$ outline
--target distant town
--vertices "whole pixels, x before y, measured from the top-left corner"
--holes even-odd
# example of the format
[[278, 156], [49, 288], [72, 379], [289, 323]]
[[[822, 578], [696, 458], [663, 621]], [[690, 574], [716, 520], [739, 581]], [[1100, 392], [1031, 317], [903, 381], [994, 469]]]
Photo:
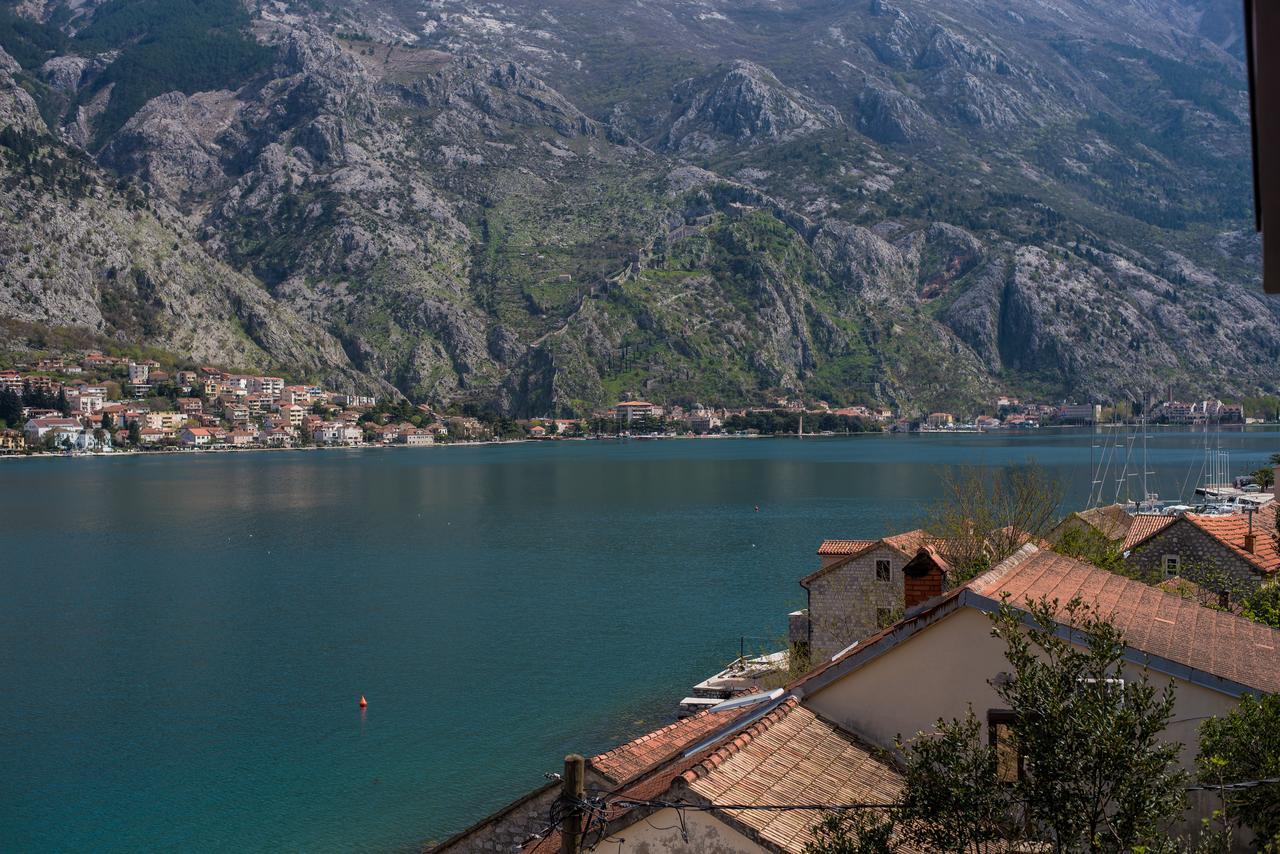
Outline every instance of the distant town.
[[[671, 406], [640, 399], [623, 400], [586, 418], [513, 419], [461, 406], [440, 412], [427, 405], [342, 392], [275, 376], [235, 373], [209, 365], [167, 370], [155, 359], [114, 356], [90, 350], [0, 369], [0, 454], [76, 454], [117, 452], [373, 446], [594, 438], [610, 436], [706, 436], [811, 435], [868, 432], [978, 432], [1117, 422], [1136, 419], [1135, 407], [1112, 407], [1094, 403], [1024, 401], [1004, 395], [990, 401], [986, 412], [964, 415], [941, 411], [911, 415], [872, 405], [833, 406], [826, 402], [780, 398], [760, 407]], [[1246, 412], [1244, 404], [1212, 399], [1181, 401], [1170, 397], [1147, 408], [1147, 423], [1183, 425], [1240, 425], [1275, 418], [1275, 412]]]

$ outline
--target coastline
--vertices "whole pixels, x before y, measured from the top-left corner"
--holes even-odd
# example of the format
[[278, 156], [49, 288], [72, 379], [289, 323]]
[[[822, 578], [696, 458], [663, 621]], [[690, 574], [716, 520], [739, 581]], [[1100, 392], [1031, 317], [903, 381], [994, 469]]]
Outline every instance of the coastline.
[[[396, 450], [427, 450], [454, 447], [479, 447], [503, 445], [596, 441], [689, 441], [787, 439], [796, 440], [884, 436], [1033, 435], [1042, 429], [1084, 431], [1091, 425], [1054, 425], [1048, 428], [1026, 429], [961, 430], [922, 430], [914, 432], [897, 432], [885, 430], [850, 433], [813, 433], [802, 437], [792, 433], [766, 434], [730, 434], [614, 436], [602, 435], [560, 438], [555, 437], [507, 439], [483, 441], [457, 441], [419, 445], [397, 444], [321, 445], [277, 447], [172, 448], [152, 451], [132, 449], [120, 449], [105, 453], [98, 452], [11, 454], [0, 454], [0, 463], [12, 460], [110, 458], [137, 456], [160, 457], [266, 452], [298, 452]], [[1199, 433], [1192, 425], [1170, 424], [1147, 424], [1144, 429], [1153, 430]], [[1248, 428], [1275, 429], [1280, 426], [1280, 421], [1226, 426], [1229, 432], [1247, 432]], [[1115, 429], [1144, 427], [1137, 423], [1092, 425], [1092, 431], [1099, 433]]]

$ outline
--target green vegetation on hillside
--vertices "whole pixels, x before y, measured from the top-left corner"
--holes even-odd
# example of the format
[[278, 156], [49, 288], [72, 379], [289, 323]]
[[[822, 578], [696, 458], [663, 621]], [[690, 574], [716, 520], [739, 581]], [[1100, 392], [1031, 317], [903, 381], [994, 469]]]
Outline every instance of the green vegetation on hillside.
[[36, 68], [51, 56], [56, 55], [65, 45], [66, 39], [58, 27], [58, 23], [65, 18], [65, 7], [48, 22], [39, 22], [16, 14], [11, 3], [0, 4], [0, 46], [8, 53], [25, 69]]
[[83, 103], [107, 86], [114, 84], [106, 111], [100, 118], [96, 133], [100, 141], [124, 124], [147, 100], [174, 89], [186, 93], [236, 87], [266, 66], [272, 52], [257, 43], [246, 33], [250, 18], [238, 0], [111, 0], [96, 11], [92, 20], [74, 39], [74, 48], [85, 53], [119, 49], [121, 53], [80, 97]]

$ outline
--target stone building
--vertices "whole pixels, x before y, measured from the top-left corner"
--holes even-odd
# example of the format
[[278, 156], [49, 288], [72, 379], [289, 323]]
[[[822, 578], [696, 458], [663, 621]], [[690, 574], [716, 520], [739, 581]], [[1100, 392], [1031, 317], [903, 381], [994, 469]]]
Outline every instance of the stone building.
[[1134, 574], [1152, 583], [1175, 577], [1184, 578], [1229, 597], [1243, 593], [1262, 584], [1274, 583], [1280, 564], [1280, 538], [1277, 534], [1275, 506], [1268, 505], [1254, 514], [1241, 513], [1228, 516], [1206, 516], [1188, 514], [1178, 517], [1137, 517], [1124, 546], [1124, 562]]
[[876, 540], [825, 540], [819, 548], [820, 568], [799, 581], [808, 593], [807, 621], [800, 615], [792, 615], [791, 642], [806, 644], [815, 661], [830, 657], [854, 642], [875, 632], [898, 619], [904, 609], [905, 595], [903, 568], [915, 557], [922, 546], [934, 544], [932, 537], [922, 530], [915, 530]]

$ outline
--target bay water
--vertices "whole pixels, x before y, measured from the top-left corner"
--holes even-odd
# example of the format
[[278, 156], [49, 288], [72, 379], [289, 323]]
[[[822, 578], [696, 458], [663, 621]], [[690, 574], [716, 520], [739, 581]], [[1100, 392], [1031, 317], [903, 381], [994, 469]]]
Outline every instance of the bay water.
[[[996, 470], [1034, 460], [1066, 483], [1069, 507], [1085, 501], [1100, 436], [1084, 429], [1018, 433], [735, 440], [549, 442], [493, 446], [7, 460], [0, 464], [0, 849], [7, 851], [399, 851], [442, 838], [544, 782], [569, 751], [591, 754], [672, 720], [678, 698], [739, 653], [779, 647], [789, 612], [806, 604], [797, 580], [816, 567], [815, 549], [823, 537], [874, 537], [920, 524], [947, 467], [970, 464]], [[1152, 430], [1148, 457], [1153, 487], [1166, 497], [1189, 493], [1204, 458], [1203, 435]], [[1220, 435], [1236, 473], [1259, 468], [1280, 445], [1277, 432], [1251, 430]]]

